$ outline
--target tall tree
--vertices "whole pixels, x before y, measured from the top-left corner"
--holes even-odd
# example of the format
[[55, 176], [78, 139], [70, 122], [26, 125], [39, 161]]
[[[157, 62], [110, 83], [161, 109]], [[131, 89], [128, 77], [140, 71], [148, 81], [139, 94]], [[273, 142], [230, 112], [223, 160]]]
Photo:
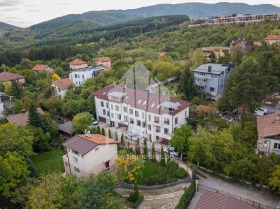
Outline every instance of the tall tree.
[[160, 160], [160, 164], [163, 166], [165, 166], [165, 152], [164, 154], [163, 146], [161, 146]]
[[195, 84], [193, 72], [192, 73], [189, 69], [185, 69], [187, 70], [184, 70], [181, 76], [178, 87], [178, 92], [182, 92], [185, 97], [185, 98], [190, 100], [196, 95], [197, 91]]
[[272, 174], [270, 178], [269, 179], [269, 185], [271, 186], [272, 190], [274, 190], [278, 192], [279, 194], [280, 192], [280, 165], [279, 165], [275, 167], [275, 169]]
[[181, 127], [176, 129], [174, 132], [173, 136], [170, 141], [171, 146], [177, 149], [180, 153], [184, 154], [188, 154], [187, 153], [189, 149], [189, 139], [193, 134], [192, 128], [189, 126], [181, 126]]
[[12, 81], [11, 95], [16, 97], [17, 98], [21, 98], [23, 94], [23, 89], [19, 84], [18, 82], [14, 81]]
[[143, 154], [146, 160], [147, 158], [148, 160], [149, 155], [148, 157], [148, 149], [147, 144], [147, 140], [145, 137], [144, 142], [144, 149]]
[[74, 116], [72, 123], [73, 129], [73, 131], [77, 134], [85, 133], [83, 132], [88, 129], [92, 122], [92, 115], [90, 113], [86, 112], [81, 112], [83, 113], [80, 113]]
[[156, 157], [155, 150], [155, 146], [153, 142], [152, 147], [152, 153], [151, 160], [155, 162], [156, 162]]

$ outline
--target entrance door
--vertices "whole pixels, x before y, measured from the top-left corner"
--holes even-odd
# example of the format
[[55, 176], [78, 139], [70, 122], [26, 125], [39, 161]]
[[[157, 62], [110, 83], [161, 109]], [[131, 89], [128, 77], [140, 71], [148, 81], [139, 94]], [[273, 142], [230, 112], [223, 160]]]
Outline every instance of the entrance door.
[[109, 162], [111, 161], [107, 161], [106, 163], [105, 161], [105, 166], [107, 170], [109, 167]]

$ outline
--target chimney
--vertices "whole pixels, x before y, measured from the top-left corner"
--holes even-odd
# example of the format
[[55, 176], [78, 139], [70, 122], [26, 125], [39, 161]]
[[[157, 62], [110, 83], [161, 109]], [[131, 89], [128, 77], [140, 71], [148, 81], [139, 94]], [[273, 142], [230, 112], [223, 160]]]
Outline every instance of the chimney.
[[208, 67], [208, 72], [211, 72], [212, 70], [212, 66], [210, 64]]

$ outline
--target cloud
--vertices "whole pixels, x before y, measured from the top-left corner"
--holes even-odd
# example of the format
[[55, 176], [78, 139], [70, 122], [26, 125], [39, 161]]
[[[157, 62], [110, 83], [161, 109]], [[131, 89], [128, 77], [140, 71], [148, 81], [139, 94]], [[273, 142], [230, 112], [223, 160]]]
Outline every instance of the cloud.
[[31, 10], [27, 10], [25, 11], [31, 13], [38, 12], [42, 12], [42, 10], [41, 10], [29, 9]]
[[0, 0], [0, 7], [6, 7], [15, 6], [21, 4], [21, 0]]

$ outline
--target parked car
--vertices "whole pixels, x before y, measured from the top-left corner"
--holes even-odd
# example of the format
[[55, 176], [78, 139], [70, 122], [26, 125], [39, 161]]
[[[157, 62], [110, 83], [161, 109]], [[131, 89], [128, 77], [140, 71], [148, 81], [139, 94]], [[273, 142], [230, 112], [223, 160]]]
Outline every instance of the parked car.
[[129, 133], [126, 134], [125, 137], [127, 140], [136, 141], [139, 139], [139, 136], [135, 134], [129, 132]]
[[98, 121], [93, 118], [92, 119], [92, 125], [98, 125]]
[[174, 157], [178, 157], [179, 155], [178, 151], [174, 148], [172, 147], [168, 147], [164, 149], [164, 151], [167, 155], [169, 149], [170, 152], [170, 155]]
[[266, 114], [267, 114], [267, 109], [263, 108], [259, 108], [255, 110], [255, 114], [258, 116], [262, 116]]

